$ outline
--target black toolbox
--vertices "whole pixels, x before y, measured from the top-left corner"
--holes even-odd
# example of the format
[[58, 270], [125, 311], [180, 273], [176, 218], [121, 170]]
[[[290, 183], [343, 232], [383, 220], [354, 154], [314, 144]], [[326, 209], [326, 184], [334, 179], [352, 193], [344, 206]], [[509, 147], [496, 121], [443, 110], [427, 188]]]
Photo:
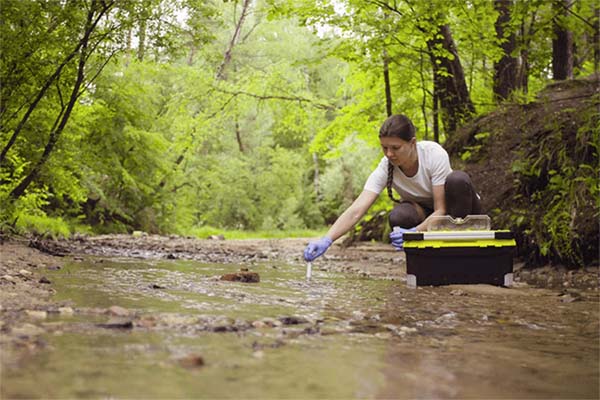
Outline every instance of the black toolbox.
[[497, 231], [486, 230], [482, 231], [442, 231], [407, 233], [403, 234], [407, 269], [407, 283], [409, 287], [429, 285], [469, 284], [489, 284], [499, 286], [511, 286], [513, 277], [513, 256], [516, 245], [513, 235], [510, 231]]

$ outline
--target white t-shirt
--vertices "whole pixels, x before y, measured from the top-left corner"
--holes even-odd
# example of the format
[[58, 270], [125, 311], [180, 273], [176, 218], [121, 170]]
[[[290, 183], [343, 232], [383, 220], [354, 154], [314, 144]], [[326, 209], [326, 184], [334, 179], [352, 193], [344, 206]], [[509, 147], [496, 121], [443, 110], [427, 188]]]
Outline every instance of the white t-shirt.
[[[412, 177], [407, 177], [398, 167], [394, 167], [392, 187], [400, 196], [402, 200], [414, 201], [427, 207], [433, 209], [433, 185], [444, 185], [447, 176], [452, 172], [449, 160], [448, 154], [442, 146], [435, 142], [429, 141], [417, 141], [417, 145], [419, 167], [417, 173]], [[367, 190], [379, 194], [386, 188], [388, 172], [388, 159], [384, 156], [381, 160], [377, 168], [371, 173], [364, 186], [364, 190]]]

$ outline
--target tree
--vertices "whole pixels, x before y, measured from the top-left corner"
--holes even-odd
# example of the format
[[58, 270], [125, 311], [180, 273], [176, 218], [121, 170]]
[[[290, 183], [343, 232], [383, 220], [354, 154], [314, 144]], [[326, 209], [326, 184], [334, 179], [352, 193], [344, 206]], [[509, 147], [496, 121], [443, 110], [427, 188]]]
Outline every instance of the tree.
[[[32, 111], [36, 108], [49, 86], [61, 77], [64, 66], [73, 59], [77, 59], [76, 75], [72, 77], [71, 92], [66, 104], [62, 102], [62, 95], [59, 88], [59, 96], [61, 100], [60, 108], [49, 134], [48, 140], [41, 156], [21, 182], [9, 194], [14, 199], [18, 199], [25, 191], [29, 185], [37, 176], [52, 152], [69, 119], [77, 100], [82, 95], [81, 88], [85, 84], [87, 64], [94, 51], [106, 37], [106, 33], [102, 34], [95, 38], [91, 35], [97, 30], [102, 19], [106, 17], [115, 4], [114, 1], [105, 2], [90, 0], [81, 33], [81, 38], [75, 48], [60, 65], [44, 86], [30, 105], [28, 111], [14, 131], [12, 136], [2, 153], [4, 156], [14, 143], [20, 131], [25, 124]], [[87, 84], [92, 83], [94, 76], [88, 79]], [[99, 69], [104, 68], [102, 64]]]
[[568, 10], [572, 4], [572, 0], [554, 0], [553, 4], [553, 8], [555, 12], [554, 23], [554, 36], [552, 40], [552, 62], [553, 80], [559, 80], [572, 79], [573, 75], [573, 34], [568, 28], [566, 18], [567, 20]]
[[502, 55], [500, 60], [494, 64], [494, 83], [493, 87], [494, 95], [497, 100], [503, 100], [508, 99], [511, 93], [519, 87], [518, 77], [519, 59], [514, 56], [516, 48], [516, 34], [511, 25], [511, 18], [512, 0], [494, 0], [494, 7], [498, 12], [498, 17], [495, 24], [496, 34], [502, 50]]
[[460, 124], [469, 119], [475, 112], [475, 108], [470, 98], [469, 92], [465, 80], [464, 73], [456, 47], [448, 24], [439, 25], [439, 30], [432, 38], [427, 41], [427, 45], [432, 65], [434, 80], [434, 96], [438, 99], [442, 109], [442, 119], [447, 132], [454, 132]]

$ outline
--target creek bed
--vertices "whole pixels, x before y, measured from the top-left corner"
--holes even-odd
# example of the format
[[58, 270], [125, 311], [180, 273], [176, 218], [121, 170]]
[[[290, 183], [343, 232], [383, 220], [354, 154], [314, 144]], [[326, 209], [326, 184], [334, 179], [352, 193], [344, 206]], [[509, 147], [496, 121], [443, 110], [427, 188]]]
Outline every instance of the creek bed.
[[521, 285], [510, 289], [481, 285], [407, 288], [405, 282], [321, 269], [315, 262], [312, 281], [306, 282], [303, 268], [279, 262], [266, 262], [248, 267], [260, 275], [260, 283], [227, 282], [219, 279], [222, 275], [240, 270], [240, 265], [200, 263], [193, 261], [89, 257], [47, 274], [56, 290], [55, 301], [70, 302], [74, 313], [56, 313], [41, 321], [31, 321], [45, 329], [43, 350], [2, 371], [2, 398], [439, 398], [599, 398], [599, 316], [597, 291], [564, 292]]

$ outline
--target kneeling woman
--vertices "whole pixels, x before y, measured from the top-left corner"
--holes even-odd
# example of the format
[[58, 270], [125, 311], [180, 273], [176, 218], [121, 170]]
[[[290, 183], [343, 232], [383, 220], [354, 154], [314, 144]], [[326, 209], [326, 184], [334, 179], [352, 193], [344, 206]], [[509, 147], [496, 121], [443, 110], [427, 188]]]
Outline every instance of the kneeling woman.
[[[388, 195], [396, 204], [389, 216], [390, 227], [400, 227], [389, 235], [393, 246], [400, 251], [403, 247], [403, 233], [427, 230], [431, 216], [449, 215], [453, 217], [462, 217], [481, 213], [481, 202], [468, 175], [461, 171], [452, 171], [447, 152], [438, 143], [429, 141], [416, 141], [415, 128], [409, 118], [403, 115], [393, 115], [384, 122], [379, 133], [379, 137], [384, 156], [376, 169], [371, 173], [361, 193], [349, 207], [341, 214], [325, 236], [309, 243], [304, 252], [304, 260], [311, 261], [325, 253], [332, 243], [351, 229], [363, 217], [385, 187]], [[400, 200], [394, 197], [393, 189], [400, 195]]]

